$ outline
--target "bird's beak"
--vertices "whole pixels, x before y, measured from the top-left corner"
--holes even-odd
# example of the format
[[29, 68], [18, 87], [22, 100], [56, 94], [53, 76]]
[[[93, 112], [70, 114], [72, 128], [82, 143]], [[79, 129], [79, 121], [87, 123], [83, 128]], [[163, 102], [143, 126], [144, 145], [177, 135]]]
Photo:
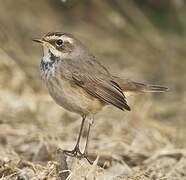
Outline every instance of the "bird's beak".
[[44, 41], [40, 39], [32, 39], [32, 41], [39, 43], [41, 43], [41, 45]]

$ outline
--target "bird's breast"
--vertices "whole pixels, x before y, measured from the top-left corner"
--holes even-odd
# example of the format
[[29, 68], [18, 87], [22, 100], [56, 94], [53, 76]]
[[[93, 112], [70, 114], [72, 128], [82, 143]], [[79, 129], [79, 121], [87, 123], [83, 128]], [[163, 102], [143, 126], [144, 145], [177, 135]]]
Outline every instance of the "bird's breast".
[[46, 84], [50, 94], [57, 104], [68, 110], [82, 115], [83, 114], [94, 114], [101, 110], [102, 107], [104, 106], [102, 102], [98, 99], [93, 97], [86, 92], [80, 87], [76, 85], [71, 83], [69, 80], [61, 78], [59, 80], [56, 76], [51, 78], [46, 82]]

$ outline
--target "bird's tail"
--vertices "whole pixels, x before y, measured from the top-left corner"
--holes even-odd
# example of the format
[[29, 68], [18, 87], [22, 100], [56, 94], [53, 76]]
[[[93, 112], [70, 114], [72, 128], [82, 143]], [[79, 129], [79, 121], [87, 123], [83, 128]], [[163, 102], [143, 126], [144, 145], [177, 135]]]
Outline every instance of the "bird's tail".
[[117, 81], [123, 91], [125, 92], [129, 91], [130, 92], [165, 92], [169, 90], [169, 88], [167, 87], [157, 85], [141, 83], [128, 80], [124, 80], [119, 78], [117, 78]]
[[121, 84], [121, 87], [123, 91], [141, 92], [163, 92], [168, 91], [168, 88], [163, 86], [155, 85], [140, 83], [131, 81], [125, 84]]

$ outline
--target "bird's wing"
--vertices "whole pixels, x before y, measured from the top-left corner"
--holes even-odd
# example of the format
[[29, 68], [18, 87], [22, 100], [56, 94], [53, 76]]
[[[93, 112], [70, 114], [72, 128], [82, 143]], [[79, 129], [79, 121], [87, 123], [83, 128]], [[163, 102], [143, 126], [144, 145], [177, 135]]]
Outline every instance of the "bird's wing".
[[120, 86], [112, 79], [110, 75], [107, 71], [103, 71], [103, 73], [100, 71], [103, 66], [99, 67], [99, 68], [96, 66], [100, 65], [95, 61], [87, 61], [81, 62], [81, 64], [77, 62], [76, 63], [71, 61], [72, 60], [68, 60], [64, 62], [67, 65], [61, 64], [61, 68], [65, 71], [66, 69], [66, 73], [68, 70], [68, 79], [85, 90], [86, 92], [95, 97], [108, 104], [111, 104], [118, 108], [122, 110], [130, 110], [130, 108], [127, 104], [127, 102]]

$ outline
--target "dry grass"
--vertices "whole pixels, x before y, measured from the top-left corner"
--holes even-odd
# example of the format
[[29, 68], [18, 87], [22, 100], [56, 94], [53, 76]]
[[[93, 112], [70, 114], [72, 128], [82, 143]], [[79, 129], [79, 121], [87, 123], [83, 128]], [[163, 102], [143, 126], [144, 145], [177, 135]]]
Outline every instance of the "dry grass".
[[[125, 1], [125, 6], [118, 0], [114, 3], [96, 0], [87, 5], [78, 2], [73, 6], [59, 1], [36, 1], [32, 2], [21, 0], [15, 2], [8, 0], [0, 2], [0, 38], [1, 42], [0, 49], [0, 178], [4, 180], [11, 179], [60, 179], [67, 174], [69, 180], [124, 180], [147, 180], [162, 179], [175, 180], [186, 179], [185, 118], [186, 99], [185, 88], [186, 75], [185, 70], [185, 26], [184, 22], [185, 12], [175, 7], [174, 12], [183, 29], [181, 35], [165, 29], [161, 29], [154, 25], [149, 18], [133, 1]], [[87, 161], [67, 158], [68, 171], [64, 171], [63, 156], [57, 149], [71, 149], [75, 143], [80, 123], [79, 116], [67, 112], [55, 104], [41, 84], [38, 69], [38, 61], [42, 52], [30, 42], [31, 38], [50, 30], [62, 30], [73, 33], [92, 49], [99, 58], [114, 74], [139, 80], [144, 80], [168, 85], [173, 90], [167, 94], [147, 95], [140, 94], [136, 96], [130, 96], [128, 100], [132, 108], [132, 113], [122, 112], [112, 107], [107, 107], [95, 117], [95, 122], [91, 130], [90, 156], [94, 161], [94, 165], [89, 165]], [[68, 5], [72, 8], [67, 12]]]

